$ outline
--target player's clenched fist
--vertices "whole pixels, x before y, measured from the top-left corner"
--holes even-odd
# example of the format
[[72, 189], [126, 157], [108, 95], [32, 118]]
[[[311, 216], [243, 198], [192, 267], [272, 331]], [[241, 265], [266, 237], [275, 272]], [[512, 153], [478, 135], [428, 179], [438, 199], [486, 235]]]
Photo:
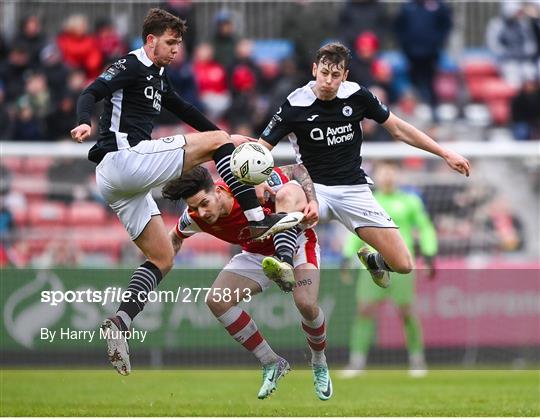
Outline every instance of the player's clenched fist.
[[81, 143], [89, 137], [91, 133], [91, 129], [90, 125], [86, 124], [82, 124], [78, 126], [71, 130], [71, 135], [72, 139], [80, 143]]

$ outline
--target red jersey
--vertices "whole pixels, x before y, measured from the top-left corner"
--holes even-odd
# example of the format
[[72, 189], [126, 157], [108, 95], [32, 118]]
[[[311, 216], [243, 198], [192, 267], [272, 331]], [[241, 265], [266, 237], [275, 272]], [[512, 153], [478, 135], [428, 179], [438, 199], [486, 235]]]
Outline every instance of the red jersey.
[[[261, 242], [243, 238], [239, 239], [240, 232], [249, 225], [241, 207], [236, 199], [234, 199], [233, 207], [229, 215], [219, 218], [215, 224], [211, 225], [207, 223], [199, 217], [195, 211], [185, 210], [179, 220], [176, 226], [176, 232], [179, 237], [184, 239], [193, 235], [199, 232], [205, 232], [220, 239], [230, 243], [239, 245], [246, 251], [267, 256], [275, 254], [275, 250], [272, 238], [270, 237]], [[275, 168], [267, 181], [268, 184], [277, 192], [285, 183], [290, 182], [288, 178], [279, 168]], [[263, 209], [266, 214], [275, 213], [275, 203], [270, 200], [263, 205]], [[215, 184], [229, 192], [230, 190], [224, 181], [220, 179]]]

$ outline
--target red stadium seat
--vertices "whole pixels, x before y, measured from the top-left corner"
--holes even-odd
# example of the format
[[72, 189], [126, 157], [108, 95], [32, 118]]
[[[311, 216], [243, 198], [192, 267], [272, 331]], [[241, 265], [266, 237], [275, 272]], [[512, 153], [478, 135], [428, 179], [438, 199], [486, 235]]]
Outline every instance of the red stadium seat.
[[30, 174], [41, 175], [45, 175], [45, 174], [54, 161], [52, 157], [30, 157], [25, 159], [23, 167], [24, 172]]
[[493, 77], [497, 77], [499, 73], [497, 66], [494, 62], [488, 59], [477, 58], [467, 60], [461, 65], [462, 69], [462, 73], [466, 79], [478, 78]]
[[29, 204], [28, 217], [30, 225], [34, 226], [55, 225], [61, 225], [65, 223], [67, 213], [66, 204], [57, 202], [35, 202]]
[[75, 202], [69, 207], [67, 217], [67, 223], [74, 226], [93, 226], [104, 225], [107, 221], [107, 213], [105, 208], [96, 202], [85, 202]]
[[505, 100], [507, 101], [513, 97], [516, 93], [516, 89], [500, 78], [491, 78], [485, 80], [482, 84], [482, 97], [485, 102], [489, 102], [497, 100]]
[[493, 100], [488, 102], [487, 104], [492, 120], [495, 124], [500, 126], [507, 125], [510, 120], [510, 113], [511, 115], [510, 105], [509, 101], [505, 99], [499, 99]]

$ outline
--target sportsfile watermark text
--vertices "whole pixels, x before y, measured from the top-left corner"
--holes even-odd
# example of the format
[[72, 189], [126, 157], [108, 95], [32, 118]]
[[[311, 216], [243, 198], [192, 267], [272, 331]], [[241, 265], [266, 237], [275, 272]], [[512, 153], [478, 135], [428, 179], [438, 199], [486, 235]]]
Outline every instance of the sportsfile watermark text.
[[196, 303], [202, 300], [206, 302], [210, 300], [217, 302], [243, 301], [248, 303], [252, 297], [250, 288], [241, 289], [198, 287], [186, 288], [188, 287], [178, 287], [176, 291], [168, 290], [156, 290], [148, 292], [141, 291], [134, 294], [129, 290], [124, 290], [118, 287], [108, 287], [104, 290], [91, 290], [93, 289], [60, 291], [56, 290], [45, 290], [41, 292], [41, 302], [52, 306], [56, 306], [62, 303], [96, 303], [104, 306], [110, 303], [117, 304], [124, 303], [135, 299], [142, 303], [152, 302], [167, 303]]

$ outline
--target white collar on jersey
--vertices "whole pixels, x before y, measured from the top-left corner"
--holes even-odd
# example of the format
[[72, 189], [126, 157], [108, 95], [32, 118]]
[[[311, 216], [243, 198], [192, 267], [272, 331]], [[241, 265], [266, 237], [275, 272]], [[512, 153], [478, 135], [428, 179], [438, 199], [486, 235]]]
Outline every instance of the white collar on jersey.
[[[317, 98], [312, 89], [315, 84], [315, 81], [311, 81], [302, 87], [297, 89], [288, 96], [287, 98], [292, 106], [305, 107], [309, 106], [314, 103]], [[360, 85], [354, 82], [344, 81], [340, 86], [337, 93], [337, 97], [341, 99], [345, 99], [349, 97], [360, 89]]]
[[[153, 63], [147, 55], [143, 47], [140, 48], [129, 53], [135, 55], [137, 59], [147, 67], [149, 67], [153, 65]], [[160, 70], [159, 75], [163, 74], [164, 68], [165, 67], [161, 67]]]

